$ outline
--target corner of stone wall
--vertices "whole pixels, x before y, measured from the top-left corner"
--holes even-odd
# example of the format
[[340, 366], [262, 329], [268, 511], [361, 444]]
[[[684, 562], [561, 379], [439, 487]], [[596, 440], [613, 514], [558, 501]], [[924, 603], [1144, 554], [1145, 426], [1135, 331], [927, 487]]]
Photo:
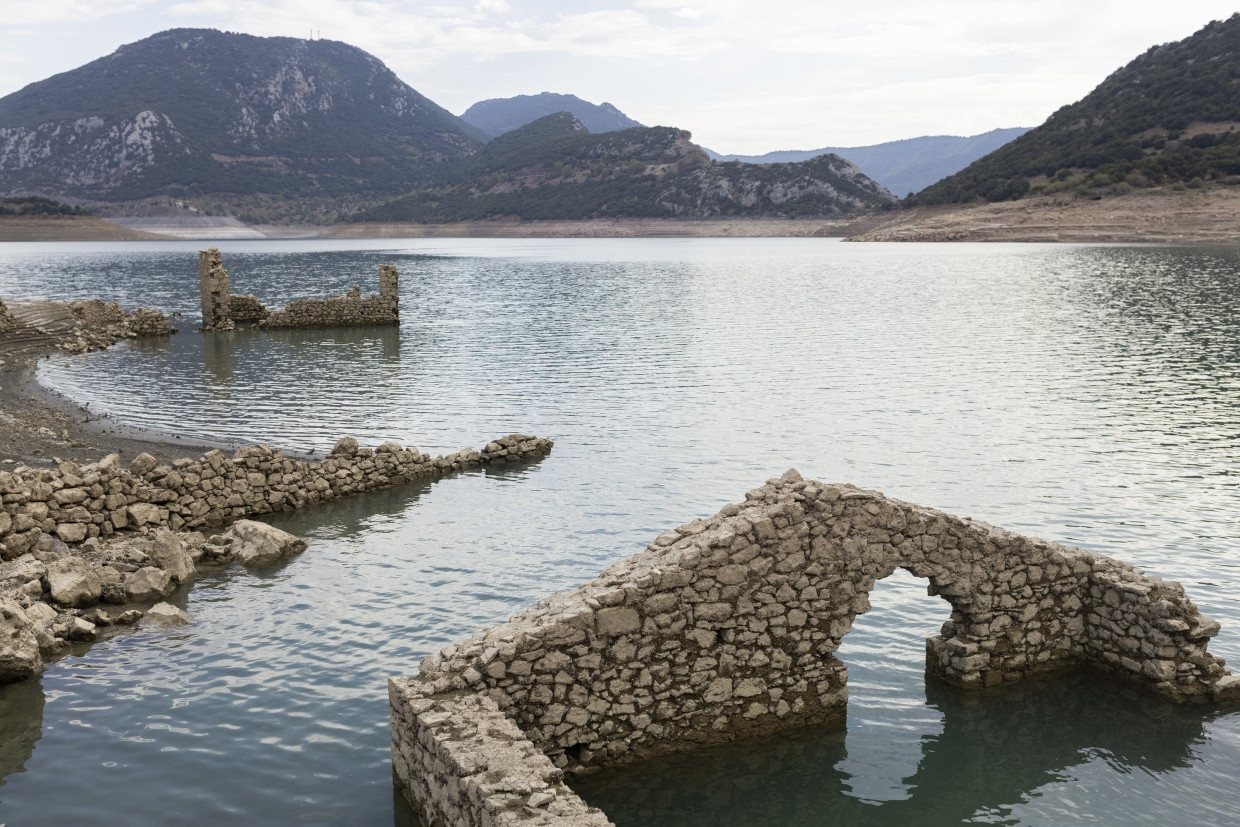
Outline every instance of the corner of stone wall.
[[487, 696], [464, 692], [430, 698], [419, 694], [416, 682], [394, 678], [388, 682], [393, 734], [392, 751], [393, 770], [399, 787], [427, 827], [481, 825], [604, 827], [612, 824], [600, 810], [590, 807], [564, 783], [564, 775]]

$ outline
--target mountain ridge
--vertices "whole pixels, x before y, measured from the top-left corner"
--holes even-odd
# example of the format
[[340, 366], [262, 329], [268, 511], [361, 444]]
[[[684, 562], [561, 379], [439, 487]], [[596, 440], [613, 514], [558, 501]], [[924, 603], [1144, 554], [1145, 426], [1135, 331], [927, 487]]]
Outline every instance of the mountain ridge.
[[1085, 97], [1054, 112], [1045, 123], [969, 165], [961, 171], [920, 191], [909, 203], [925, 205], [1010, 200], [1029, 194], [1084, 193], [1113, 188], [1204, 184], [1210, 181], [1240, 182], [1240, 57], [1240, 12], [1223, 21], [1213, 21], [1185, 40], [1154, 46], [1108, 76]]
[[493, 138], [521, 127], [548, 115], [564, 112], [571, 114], [590, 132], [598, 133], [643, 126], [610, 103], [595, 104], [570, 94], [543, 92], [536, 95], [520, 95], [507, 98], [497, 98], [480, 101], [472, 105], [461, 114], [461, 119]]

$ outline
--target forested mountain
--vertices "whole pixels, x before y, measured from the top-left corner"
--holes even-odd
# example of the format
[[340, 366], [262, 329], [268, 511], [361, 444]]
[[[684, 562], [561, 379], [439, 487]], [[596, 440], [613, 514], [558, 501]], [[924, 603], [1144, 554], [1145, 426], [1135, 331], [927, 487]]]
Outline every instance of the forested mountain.
[[1110, 76], [1081, 101], [1057, 110], [1044, 124], [918, 194], [911, 202], [925, 204], [1007, 200], [1030, 193], [1167, 185], [1199, 186], [1209, 181], [1240, 184], [1240, 12], [1225, 21], [1214, 21], [1188, 39], [1152, 48]]
[[484, 136], [401, 81], [376, 58], [360, 49], [335, 41], [259, 37], [201, 29], [177, 29], [156, 34], [77, 69], [37, 82], [0, 100], [0, 195], [34, 195], [85, 201], [129, 201], [155, 196], [217, 199], [236, 208], [273, 209], [306, 201], [342, 209], [428, 183], [447, 165], [470, 155], [483, 145]]
[[551, 114], [567, 111], [592, 133], [599, 133], [642, 126], [642, 124], [630, 118], [610, 103], [594, 104], [572, 95], [544, 92], [537, 95], [522, 95], [509, 98], [491, 99], [473, 104], [459, 117], [492, 138], [511, 131]]
[[757, 156], [710, 154], [718, 160], [736, 160], [752, 163], [792, 162], [803, 161], [824, 154], [836, 154], [853, 162], [866, 174], [893, 193], [904, 194], [917, 192], [935, 182], [964, 168], [969, 164], [1028, 131], [1027, 126], [994, 130], [973, 136], [925, 136], [859, 147], [830, 147], [813, 150], [796, 150], [776, 151]]
[[444, 185], [420, 190], [362, 213], [361, 220], [437, 222], [515, 216], [527, 219], [566, 219], [608, 217], [816, 216], [835, 217], [892, 204], [893, 197], [849, 162], [832, 154], [795, 164], [716, 163], [681, 130], [664, 127], [640, 127], [594, 135], [569, 113], [556, 113], [498, 137], [462, 165], [457, 174]]

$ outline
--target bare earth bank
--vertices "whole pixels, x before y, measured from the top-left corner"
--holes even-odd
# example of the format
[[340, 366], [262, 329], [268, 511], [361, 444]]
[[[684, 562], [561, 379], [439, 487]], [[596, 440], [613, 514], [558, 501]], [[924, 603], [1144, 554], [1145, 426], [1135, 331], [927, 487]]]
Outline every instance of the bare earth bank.
[[891, 213], [873, 228], [850, 236], [851, 241], [1161, 242], [1228, 243], [1240, 242], [1240, 187], [1205, 190], [1172, 191], [1145, 190], [1093, 200], [1087, 197], [1059, 196], [1034, 197], [1011, 202], [918, 208]]

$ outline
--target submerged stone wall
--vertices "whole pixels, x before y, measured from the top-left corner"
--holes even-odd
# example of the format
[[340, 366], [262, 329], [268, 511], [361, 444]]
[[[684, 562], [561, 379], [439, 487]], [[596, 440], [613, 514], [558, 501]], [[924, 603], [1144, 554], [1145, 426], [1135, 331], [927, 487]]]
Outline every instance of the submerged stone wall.
[[[833, 656], [856, 616], [870, 609], [868, 595], [876, 581], [901, 568], [929, 581], [929, 590], [951, 604], [951, 619], [927, 643], [927, 671], [954, 685], [971, 689], [1020, 680], [1034, 674], [1086, 665], [1107, 670], [1175, 701], [1230, 703], [1240, 700], [1240, 677], [1231, 676], [1206, 646], [1220, 626], [1200, 615], [1179, 584], [1140, 574], [1127, 564], [1099, 554], [1017, 534], [848, 486], [806, 481], [792, 470], [709, 518], [663, 533], [642, 553], [611, 567], [597, 578], [423, 660], [417, 677], [389, 681], [393, 726], [393, 763], [399, 786], [429, 824], [484, 824], [471, 791], [481, 783], [494, 790], [517, 766], [499, 758], [484, 771], [468, 761], [456, 765], [456, 781], [444, 782], [442, 752], [459, 749], [455, 736], [469, 728], [459, 712], [464, 696], [488, 697], [555, 768], [581, 771], [842, 717], [847, 705], [846, 666]], [[508, 803], [509, 824], [559, 823], [530, 794]]]
[[0, 558], [9, 559], [27, 552], [45, 532], [70, 545], [125, 529], [166, 526], [176, 531], [217, 525], [244, 517], [281, 511], [460, 470], [539, 457], [551, 451], [552, 441], [517, 433], [487, 444], [481, 451], [469, 449], [434, 458], [389, 441], [373, 450], [359, 448], [356, 439], [342, 438], [328, 457], [320, 461], [292, 459], [263, 445], [244, 448], [229, 456], [217, 449], [197, 459], [181, 459], [163, 466], [147, 453], [137, 456], [126, 469], [115, 454], [84, 467], [64, 461], [55, 469], [19, 468], [11, 472], [0, 471]]
[[271, 311], [252, 294], [231, 295], [229, 276], [223, 266], [220, 252], [216, 247], [199, 252], [199, 273], [204, 331], [225, 331], [235, 329], [235, 323], [255, 323], [264, 328], [296, 328], [394, 325], [399, 323], [399, 273], [393, 265], [381, 265], [379, 269], [380, 293], [362, 297], [360, 286], [355, 286], [344, 296], [333, 296], [325, 299], [307, 298], [295, 300], [281, 311]]

